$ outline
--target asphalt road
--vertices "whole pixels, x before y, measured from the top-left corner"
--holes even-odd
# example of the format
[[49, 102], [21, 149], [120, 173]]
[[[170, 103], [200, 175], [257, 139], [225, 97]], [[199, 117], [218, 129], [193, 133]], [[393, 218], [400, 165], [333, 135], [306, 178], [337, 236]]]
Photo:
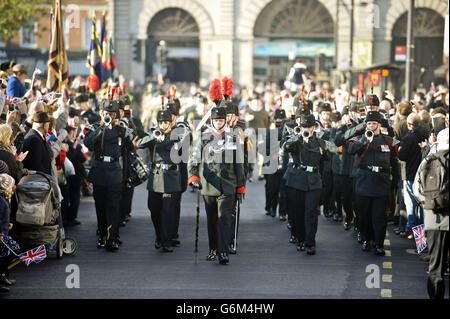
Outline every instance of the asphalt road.
[[[295, 245], [288, 244], [289, 234], [285, 222], [264, 215], [264, 182], [248, 183], [246, 199], [241, 207], [241, 220], [239, 233], [238, 254], [230, 256], [230, 263], [225, 266], [205, 260], [208, 250], [206, 219], [203, 202], [201, 208], [198, 264], [194, 264], [196, 194], [189, 191], [183, 194], [180, 233], [181, 246], [175, 249], [175, 253], [162, 253], [154, 248], [154, 230], [147, 206], [147, 192], [144, 185], [136, 188], [133, 202], [132, 219], [120, 232], [123, 244], [118, 252], [112, 253], [96, 248], [96, 220], [93, 198], [83, 198], [78, 217], [82, 224], [66, 229], [67, 237], [77, 238], [79, 250], [76, 256], [65, 256], [60, 261], [51, 256], [39, 264], [32, 264], [28, 267], [22, 263], [16, 266], [10, 273], [18, 282], [7, 296], [1, 294], [0, 298], [44, 298], [69, 299], [160, 298], [164, 299], [255, 298], [280, 299], [302, 298], [363, 299], [428, 298], [426, 289], [427, 263], [420, 260], [416, 254], [406, 252], [415, 248], [414, 241], [397, 237], [389, 225], [386, 246], [387, 256], [381, 257], [361, 251], [352, 231], [345, 232], [342, 225], [320, 216], [317, 237], [317, 254], [313, 256], [297, 252]], [[79, 271], [79, 288], [67, 288], [67, 282], [73, 284], [73, 264]], [[376, 287], [368, 288], [367, 283], [371, 283]]]

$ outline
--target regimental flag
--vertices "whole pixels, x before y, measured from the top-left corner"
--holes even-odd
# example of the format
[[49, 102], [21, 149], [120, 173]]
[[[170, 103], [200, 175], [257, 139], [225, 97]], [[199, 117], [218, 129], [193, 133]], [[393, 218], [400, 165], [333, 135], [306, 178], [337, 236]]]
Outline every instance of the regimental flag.
[[106, 20], [105, 15], [103, 15], [102, 20], [101, 35], [100, 39], [101, 43], [101, 56], [100, 77], [99, 75], [100, 83], [100, 89], [104, 89], [106, 88], [111, 77], [110, 57], [110, 53], [108, 39], [106, 33], [106, 26], [105, 28]]
[[418, 253], [421, 253], [427, 246], [426, 242], [426, 238], [424, 236], [424, 224], [417, 226], [412, 228], [412, 229], [416, 243], [416, 245]]
[[67, 82], [70, 74], [67, 53], [65, 48], [63, 27], [61, 9], [61, 0], [55, 0], [55, 13], [52, 18], [51, 29], [51, 36], [48, 65], [47, 88], [51, 91], [61, 92], [61, 85]]
[[96, 30], [96, 17], [92, 16], [92, 25], [91, 42], [86, 65], [90, 69], [89, 84], [89, 89], [93, 92], [103, 91], [107, 88], [109, 80], [111, 79], [111, 71], [110, 62], [111, 60], [109, 44], [106, 34], [106, 28], [105, 26], [106, 22], [105, 15], [103, 15], [100, 39]]
[[35, 248], [19, 255], [18, 254], [18, 258], [24, 262], [27, 266], [33, 262], [38, 263], [44, 260], [47, 256], [46, 252], [45, 245], [41, 245], [41, 246]]
[[118, 82], [119, 74], [115, 58], [114, 59], [114, 55], [115, 53], [113, 44], [112, 39], [110, 36], [108, 41], [109, 45], [108, 47], [109, 51], [109, 66], [108, 66], [110, 70], [111, 78], [113, 82]]

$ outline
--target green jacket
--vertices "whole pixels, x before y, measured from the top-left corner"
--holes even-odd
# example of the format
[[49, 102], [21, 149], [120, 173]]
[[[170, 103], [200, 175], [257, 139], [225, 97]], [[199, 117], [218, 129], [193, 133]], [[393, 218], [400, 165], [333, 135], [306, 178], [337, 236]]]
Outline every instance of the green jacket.
[[235, 136], [231, 133], [226, 135], [218, 136], [213, 133], [209, 127], [202, 134], [202, 136], [195, 140], [188, 166], [189, 174], [189, 182], [200, 179], [202, 186], [201, 194], [208, 196], [230, 195], [235, 194], [238, 188], [245, 187], [244, 152], [244, 141], [242, 136]]
[[149, 173], [149, 177], [146, 190], [158, 193], [174, 193], [182, 191], [182, 174], [178, 165], [173, 162], [171, 158], [171, 152], [177, 140], [170, 140], [170, 134], [166, 134], [164, 139], [162, 142], [158, 142], [151, 131], [145, 136], [136, 141], [139, 148], [148, 148], [150, 154]]
[[284, 145], [284, 151], [291, 153], [294, 160], [293, 165], [288, 165], [287, 169], [284, 175], [286, 181], [286, 185], [297, 190], [308, 191], [320, 189], [322, 188], [322, 181], [319, 168], [322, 161], [329, 159], [326, 143], [322, 140], [314, 137], [306, 144], [304, 143], [303, 139], [298, 136], [294, 136], [287, 141]]

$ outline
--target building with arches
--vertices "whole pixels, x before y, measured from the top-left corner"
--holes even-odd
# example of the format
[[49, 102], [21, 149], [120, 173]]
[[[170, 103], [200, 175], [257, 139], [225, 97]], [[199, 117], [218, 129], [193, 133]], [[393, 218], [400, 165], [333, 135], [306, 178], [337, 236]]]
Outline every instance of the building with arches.
[[[198, 81], [204, 86], [212, 77], [229, 76], [242, 85], [252, 85], [254, 80], [266, 78], [283, 79], [293, 56], [302, 56], [313, 71], [339, 74], [349, 70], [350, 42], [350, 0], [116, 0], [112, 0], [109, 20], [113, 24], [117, 58], [121, 73], [140, 82], [150, 78], [154, 72], [155, 54], [158, 41], [163, 40], [167, 43], [167, 77], [176, 80]], [[408, 5], [408, 0], [367, 0], [357, 1], [354, 10], [353, 69], [362, 69], [375, 65], [395, 63], [395, 47], [405, 45], [406, 17]], [[419, 71], [422, 65], [430, 72], [422, 76], [428, 79], [432, 77], [433, 68], [443, 64], [444, 22], [448, 12], [447, 2], [440, 0], [415, 0], [417, 40], [416, 64]], [[135, 62], [132, 58], [134, 41], [141, 41], [141, 60]], [[430, 55], [428, 51], [433, 51], [433, 63], [430, 62]], [[189, 76], [180, 76], [180, 72]]]

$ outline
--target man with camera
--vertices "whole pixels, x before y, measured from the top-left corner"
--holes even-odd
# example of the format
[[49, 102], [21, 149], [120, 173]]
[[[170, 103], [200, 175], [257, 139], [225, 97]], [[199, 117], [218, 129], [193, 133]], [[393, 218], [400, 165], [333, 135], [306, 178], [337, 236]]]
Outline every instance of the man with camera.
[[119, 211], [122, 188], [123, 172], [123, 162], [122, 157], [123, 147], [130, 150], [134, 148], [130, 139], [126, 136], [126, 132], [124, 127], [117, 125], [115, 120], [119, 111], [119, 106], [117, 101], [103, 100], [101, 103], [102, 108], [101, 113], [102, 119], [101, 124], [96, 124], [88, 128], [84, 143], [93, 154], [92, 166], [88, 175], [88, 179], [93, 185], [93, 194], [95, 202], [99, 235], [97, 247], [100, 248], [106, 247], [107, 251], [118, 251], [120, 242], [118, 241]]
[[387, 223], [386, 208], [391, 187], [391, 183], [397, 183], [398, 179], [397, 159], [398, 153], [398, 141], [381, 133], [383, 119], [382, 115], [378, 112], [370, 111], [367, 115], [365, 120], [366, 130], [364, 134], [351, 139], [348, 144], [348, 150], [350, 154], [356, 154], [358, 157], [354, 165], [356, 169], [355, 180], [358, 210], [360, 215], [359, 226], [362, 238], [362, 251], [370, 251], [371, 246], [375, 246], [375, 254], [381, 256], [385, 255], [384, 245]]
[[316, 124], [314, 116], [308, 112], [299, 113], [299, 126], [294, 129], [294, 135], [283, 145], [284, 151], [291, 153], [292, 165], [288, 166], [284, 177], [286, 180], [286, 185], [289, 190], [288, 199], [288, 208], [291, 212], [294, 224], [292, 230], [292, 234], [296, 239], [298, 243], [298, 251], [307, 251], [308, 256], [316, 254], [315, 245], [315, 237], [317, 230], [320, 199], [322, 187], [322, 181], [320, 171], [320, 166], [321, 162], [329, 158], [327, 147], [325, 141], [315, 136], [314, 131]]

